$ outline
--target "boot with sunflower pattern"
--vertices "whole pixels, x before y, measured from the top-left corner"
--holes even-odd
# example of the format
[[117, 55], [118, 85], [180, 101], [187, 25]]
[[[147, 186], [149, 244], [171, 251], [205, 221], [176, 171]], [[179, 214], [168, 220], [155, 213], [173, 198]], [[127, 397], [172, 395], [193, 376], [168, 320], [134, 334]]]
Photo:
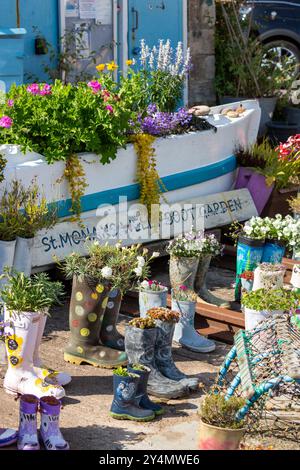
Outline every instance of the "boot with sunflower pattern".
[[65, 350], [64, 357], [65, 361], [78, 365], [83, 363], [87, 363], [96, 367], [109, 368], [116, 367], [127, 364], [127, 357], [125, 352], [114, 350], [99, 343], [100, 332], [104, 314], [108, 301], [109, 289], [101, 284], [96, 284], [92, 285], [86, 278], [74, 276], [71, 300], [70, 305], [70, 314], [69, 318], [71, 334], [69, 344]]
[[42, 361], [39, 356], [39, 350], [43, 335], [47, 319], [47, 315], [40, 313], [40, 319], [38, 325], [38, 329], [33, 358], [34, 368], [37, 375], [42, 379], [49, 384], [54, 385], [58, 385], [65, 386], [71, 382], [71, 377], [68, 373], [56, 371], [44, 365]]
[[34, 369], [33, 362], [33, 356], [37, 333], [40, 314], [28, 312], [18, 313], [10, 313], [5, 311], [5, 321], [11, 325], [6, 328], [5, 341], [8, 359], [8, 367], [4, 381], [4, 387], [7, 392], [15, 395], [22, 394], [29, 394], [34, 395], [39, 398], [46, 395], [53, 396], [57, 398], [61, 398], [65, 396], [65, 391], [61, 386], [55, 385], [50, 385], [37, 375]]

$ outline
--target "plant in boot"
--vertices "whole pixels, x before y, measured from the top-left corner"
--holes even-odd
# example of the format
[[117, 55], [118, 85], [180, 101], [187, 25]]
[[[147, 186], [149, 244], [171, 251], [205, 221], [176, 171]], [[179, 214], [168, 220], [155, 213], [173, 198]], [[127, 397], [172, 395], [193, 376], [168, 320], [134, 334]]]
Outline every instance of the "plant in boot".
[[150, 329], [155, 328], [155, 321], [151, 318], [148, 317], [144, 318], [136, 318], [130, 321], [129, 320], [128, 326], [140, 329]]
[[179, 321], [179, 316], [178, 312], [171, 310], [167, 308], [160, 307], [158, 308], [153, 308], [148, 311], [147, 314], [151, 319], [156, 320], [154, 321], [159, 320], [167, 322], [175, 323]]
[[149, 309], [156, 307], [167, 307], [167, 300], [168, 288], [157, 281], [145, 280], [139, 285], [139, 309], [141, 317], [145, 318]]
[[195, 311], [197, 296], [193, 291], [187, 290], [185, 286], [180, 286], [180, 289], [172, 289], [172, 309], [180, 313], [179, 322], [175, 324], [174, 335], [174, 341], [195, 352], [207, 353], [215, 350], [215, 343], [199, 334], [195, 329], [194, 325]]
[[59, 428], [59, 419], [61, 407], [61, 402], [55, 398], [49, 396], [45, 396], [40, 398], [40, 411], [41, 417], [40, 434], [46, 449], [47, 450], [55, 451], [56, 450], [69, 450], [69, 444], [65, 441]]
[[36, 396], [29, 394], [24, 394], [20, 399], [20, 406], [18, 438], [18, 442], [17, 444], [18, 450], [39, 450], [40, 448], [39, 442], [37, 434], [37, 413], [39, 404], [39, 400]]
[[172, 352], [172, 343], [175, 325], [179, 320], [180, 316], [179, 313], [173, 310], [165, 309], [159, 308], [161, 309], [153, 309], [148, 312], [148, 315], [155, 320], [157, 331], [157, 338], [155, 344], [155, 361], [159, 371], [167, 378], [180, 382], [189, 389], [194, 390], [198, 388], [199, 378], [189, 378], [178, 369], [173, 361]]
[[27, 278], [23, 273], [6, 274], [8, 280], [8, 284], [2, 291], [2, 296], [6, 306], [5, 311], [5, 321], [11, 326], [7, 327], [5, 341], [8, 358], [8, 368], [4, 382], [4, 388], [11, 393], [18, 394], [24, 394], [32, 392], [38, 397], [47, 394], [62, 398], [65, 394], [64, 389], [56, 384], [50, 385], [44, 380], [45, 376], [40, 368], [36, 369], [33, 364], [34, 360], [34, 353], [36, 345], [40, 320], [42, 315], [45, 315], [53, 304], [59, 302], [63, 292], [62, 285], [60, 282], [51, 282], [47, 274], [41, 273], [36, 275], [31, 278]]
[[[125, 348], [128, 358], [130, 364], [140, 364], [150, 369], [150, 372], [148, 380], [148, 393], [159, 398], [169, 399], [182, 397], [187, 394], [188, 388], [184, 385], [173, 380], [171, 380], [162, 375], [158, 369], [155, 359], [155, 346], [157, 339], [158, 330], [155, 327], [154, 321], [150, 318], [146, 319], [141, 319], [140, 318], [132, 321], [138, 320], [139, 322], [143, 322], [142, 328], [136, 327], [132, 323], [127, 325], [125, 333]], [[147, 320], [152, 323], [150, 328], [143, 327]]]
[[168, 290], [168, 288], [160, 283], [160, 282], [153, 280], [155, 281], [149, 280], [145, 280], [141, 282], [139, 286], [139, 290], [143, 292], [151, 291], [152, 292], [162, 292], [166, 290]]
[[138, 405], [144, 409], [152, 410], [156, 416], [164, 414], [164, 409], [159, 405], [151, 401], [148, 396], [147, 391], [147, 387], [149, 376], [151, 372], [150, 368], [140, 364], [134, 364], [132, 365], [128, 365], [127, 370], [132, 373], [139, 375], [140, 378], [137, 389], [136, 398]]
[[115, 419], [126, 420], [140, 421], [144, 422], [153, 420], [155, 417], [155, 413], [150, 409], [142, 408], [139, 404], [139, 400], [136, 399], [138, 386], [141, 377], [137, 373], [132, 373], [123, 368], [117, 368], [113, 374], [113, 378], [114, 396], [110, 411], [111, 416]]

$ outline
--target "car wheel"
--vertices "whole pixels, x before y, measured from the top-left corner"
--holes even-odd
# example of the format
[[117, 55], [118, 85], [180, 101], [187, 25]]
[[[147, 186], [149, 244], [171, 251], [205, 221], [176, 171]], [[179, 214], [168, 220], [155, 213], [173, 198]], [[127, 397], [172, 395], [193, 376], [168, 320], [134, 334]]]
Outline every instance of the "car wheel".
[[300, 49], [294, 44], [286, 40], [279, 39], [264, 44], [266, 51], [264, 61], [271, 63], [275, 66], [280, 67], [287, 64], [290, 68], [290, 72], [291, 76], [298, 76], [300, 72]]

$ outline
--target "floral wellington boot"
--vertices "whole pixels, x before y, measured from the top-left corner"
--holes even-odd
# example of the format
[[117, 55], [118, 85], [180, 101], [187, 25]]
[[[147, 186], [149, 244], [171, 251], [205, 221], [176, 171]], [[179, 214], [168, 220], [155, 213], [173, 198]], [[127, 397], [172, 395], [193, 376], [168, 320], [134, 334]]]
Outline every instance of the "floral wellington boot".
[[85, 278], [74, 276], [73, 281], [72, 295], [70, 305], [70, 313], [69, 317], [70, 329], [70, 340], [68, 345], [65, 350], [64, 357], [65, 361], [79, 365], [83, 363], [87, 363], [96, 367], [109, 368], [116, 367], [127, 364], [127, 357], [125, 352], [116, 351], [103, 345], [99, 344], [100, 331], [104, 313], [108, 302], [108, 289], [102, 285], [91, 285]]
[[39, 350], [43, 335], [47, 319], [47, 314], [40, 314], [40, 320], [38, 325], [38, 329], [33, 358], [34, 369], [37, 375], [49, 384], [56, 385], [56, 384], [64, 386], [70, 383], [71, 379], [70, 375], [64, 372], [59, 372], [52, 369], [43, 364], [39, 356]]
[[46, 449], [47, 450], [69, 450], [69, 445], [64, 439], [59, 428], [59, 417], [60, 413], [61, 405], [60, 401], [52, 397], [46, 397], [48, 396], [40, 398], [40, 411], [41, 417], [40, 434]]
[[17, 444], [18, 450], [39, 450], [40, 448], [37, 433], [37, 414], [39, 402], [38, 398], [33, 395], [27, 394], [29, 395], [23, 395], [20, 400], [20, 416], [18, 436], [18, 442]]
[[114, 290], [110, 291], [107, 306], [104, 315], [101, 327], [100, 336], [100, 342], [104, 345], [117, 350], [124, 351], [125, 349], [123, 336], [118, 332], [116, 327], [121, 305], [122, 297], [121, 292], [115, 288]]
[[60, 385], [50, 385], [37, 375], [33, 365], [33, 356], [36, 340], [38, 328], [38, 324], [40, 319], [40, 314], [36, 313], [27, 312], [9, 315], [5, 310], [5, 321], [11, 325], [6, 328], [6, 336], [5, 341], [8, 358], [8, 367], [4, 381], [4, 387], [7, 392], [15, 395], [32, 394], [39, 398], [45, 395], [54, 396], [57, 398], [61, 398], [65, 396], [65, 391]]

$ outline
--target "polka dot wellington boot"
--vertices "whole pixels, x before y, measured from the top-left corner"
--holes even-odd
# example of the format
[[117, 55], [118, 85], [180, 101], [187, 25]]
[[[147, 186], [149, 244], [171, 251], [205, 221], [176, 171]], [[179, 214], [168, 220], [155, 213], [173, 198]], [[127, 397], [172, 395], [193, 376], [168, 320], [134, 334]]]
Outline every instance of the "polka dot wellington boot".
[[40, 411], [41, 417], [40, 434], [46, 450], [52, 450], [50, 451], [61, 450], [69, 450], [69, 444], [65, 441], [59, 428], [59, 419], [61, 407], [61, 402], [53, 397], [44, 396], [40, 400]]
[[154, 420], [155, 414], [152, 410], [143, 408], [138, 405], [136, 401], [136, 396], [139, 379], [139, 375], [129, 373], [127, 376], [113, 375], [114, 396], [110, 412], [111, 415], [114, 419], [140, 421], [142, 422]]
[[70, 324], [70, 340], [64, 354], [65, 361], [78, 365], [85, 363], [98, 367], [107, 368], [114, 368], [127, 363], [127, 357], [125, 352], [121, 352], [99, 344], [100, 332], [104, 314], [108, 301], [108, 288], [100, 284], [93, 285], [83, 277], [78, 277], [74, 276], [70, 308], [69, 322]]
[[40, 314], [40, 319], [38, 325], [38, 329], [36, 341], [34, 351], [33, 357], [34, 369], [37, 375], [42, 379], [49, 384], [65, 386], [71, 382], [71, 378], [70, 375], [64, 372], [59, 372], [54, 370], [43, 364], [43, 363], [39, 356], [39, 350], [43, 335], [47, 319], [47, 314]]
[[31, 451], [40, 449], [37, 433], [37, 414], [39, 402], [38, 398], [33, 395], [27, 394], [20, 397], [20, 416], [18, 436], [18, 440], [17, 444], [18, 450], [27, 450]]
[[12, 313], [11, 315], [5, 310], [5, 321], [11, 325], [5, 328], [6, 337], [5, 341], [8, 358], [8, 367], [4, 381], [4, 387], [7, 392], [15, 395], [32, 394], [39, 398], [46, 394], [57, 398], [61, 398], [65, 396], [65, 391], [60, 385], [50, 385], [37, 375], [33, 365], [33, 356], [40, 317], [40, 314], [28, 312], [18, 313]]
[[123, 336], [118, 332], [116, 327], [121, 305], [122, 297], [121, 292], [115, 288], [114, 290], [110, 291], [107, 306], [104, 314], [103, 321], [101, 327], [100, 338], [100, 342], [106, 346], [110, 347], [117, 350], [124, 351], [125, 349]]

